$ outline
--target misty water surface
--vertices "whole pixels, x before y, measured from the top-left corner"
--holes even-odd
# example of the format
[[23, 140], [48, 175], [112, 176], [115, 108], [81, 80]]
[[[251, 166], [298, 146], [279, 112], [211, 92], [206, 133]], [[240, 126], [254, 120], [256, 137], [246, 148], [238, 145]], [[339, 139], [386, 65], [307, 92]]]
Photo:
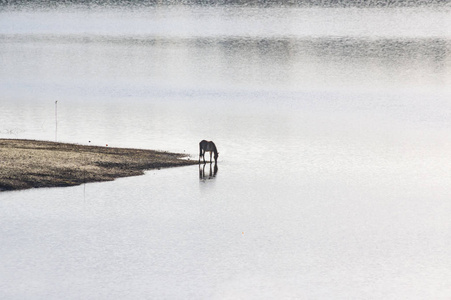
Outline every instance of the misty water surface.
[[187, 153], [197, 160], [199, 140], [213, 139], [220, 151], [217, 173], [196, 166], [148, 172], [143, 176], [75, 187], [0, 193], [0, 298], [23, 298], [148, 298], [193, 299], [230, 298], [400, 299], [444, 299], [451, 294], [450, 226], [451, 100], [450, 13], [446, 6], [373, 8], [194, 6], [108, 7], [75, 6], [34, 9], [1, 8], [0, 15], [0, 137], [55, 140], [75, 143], [156, 149]]

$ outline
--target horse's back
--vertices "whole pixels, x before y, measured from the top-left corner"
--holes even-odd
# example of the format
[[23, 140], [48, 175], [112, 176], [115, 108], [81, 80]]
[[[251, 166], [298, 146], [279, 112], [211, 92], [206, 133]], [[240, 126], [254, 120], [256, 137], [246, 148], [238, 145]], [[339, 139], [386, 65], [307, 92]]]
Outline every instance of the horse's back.
[[211, 141], [202, 140], [200, 143], [200, 147], [205, 151], [214, 151], [216, 147], [215, 148], [215, 144]]

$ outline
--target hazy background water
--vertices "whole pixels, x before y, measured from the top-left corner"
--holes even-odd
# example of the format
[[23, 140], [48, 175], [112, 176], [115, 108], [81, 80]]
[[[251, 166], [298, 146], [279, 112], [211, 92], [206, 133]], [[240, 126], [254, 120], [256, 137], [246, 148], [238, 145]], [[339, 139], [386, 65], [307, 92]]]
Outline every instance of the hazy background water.
[[363, 8], [199, 6], [103, 7], [74, 6], [36, 9], [2, 7], [0, 14], [0, 137], [42, 139], [89, 144], [157, 149], [189, 153], [196, 159], [200, 139], [214, 139], [220, 151], [217, 175], [196, 166], [148, 172], [143, 176], [76, 187], [0, 193], [0, 298], [306, 298], [347, 299], [376, 298], [443, 299], [451, 294], [451, 227], [450, 215], [451, 111], [451, 20], [448, 6], [426, 7]]

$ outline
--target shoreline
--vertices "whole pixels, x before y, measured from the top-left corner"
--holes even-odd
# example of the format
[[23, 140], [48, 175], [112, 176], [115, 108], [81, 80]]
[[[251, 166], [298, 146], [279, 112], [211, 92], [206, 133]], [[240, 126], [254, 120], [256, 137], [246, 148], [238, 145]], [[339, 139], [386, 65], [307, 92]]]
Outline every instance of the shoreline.
[[104, 147], [45, 141], [17, 139], [0, 139], [0, 192], [45, 187], [63, 187], [80, 185], [84, 183], [93, 182], [111, 181], [117, 178], [142, 175], [147, 170], [199, 164], [197, 160], [188, 160], [189, 155], [184, 154], [142, 149]]

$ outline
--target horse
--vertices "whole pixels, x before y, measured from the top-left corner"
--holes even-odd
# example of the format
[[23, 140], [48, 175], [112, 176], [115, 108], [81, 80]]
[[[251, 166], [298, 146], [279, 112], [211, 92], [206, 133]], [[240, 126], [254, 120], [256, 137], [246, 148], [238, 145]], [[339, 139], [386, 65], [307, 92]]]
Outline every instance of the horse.
[[219, 154], [217, 150], [216, 145], [211, 141], [202, 140], [199, 144], [200, 151], [199, 156], [199, 164], [201, 156], [203, 159], [204, 164], [205, 162], [205, 156], [204, 158], [205, 152], [210, 152], [210, 163], [212, 163], [212, 154], [214, 153], [215, 164], [217, 161]]

